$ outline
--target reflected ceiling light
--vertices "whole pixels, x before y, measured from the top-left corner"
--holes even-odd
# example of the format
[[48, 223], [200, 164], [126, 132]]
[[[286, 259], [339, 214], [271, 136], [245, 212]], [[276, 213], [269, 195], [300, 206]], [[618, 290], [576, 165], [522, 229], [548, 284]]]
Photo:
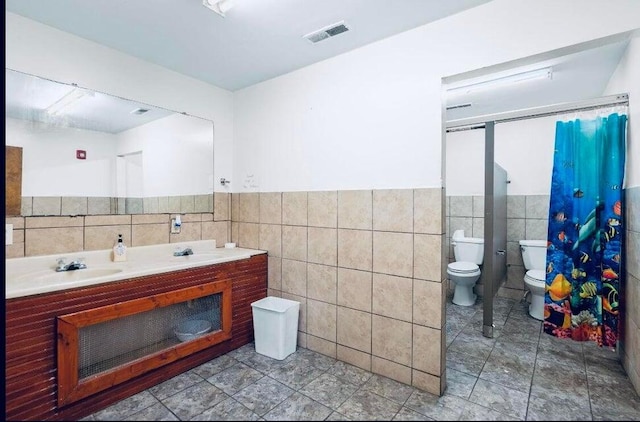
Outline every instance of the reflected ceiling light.
[[224, 17], [226, 12], [233, 7], [234, 0], [203, 0], [203, 5], [218, 14]]
[[75, 104], [79, 101], [85, 97], [94, 97], [94, 92], [82, 89], [76, 87], [67, 93], [44, 110], [51, 115], [58, 115], [73, 104]]
[[552, 67], [513, 74], [497, 78], [459, 86], [455, 86], [447, 90], [447, 93], [456, 95], [461, 94], [466, 94], [477, 91], [486, 90], [512, 85], [527, 81], [546, 79], [552, 79]]

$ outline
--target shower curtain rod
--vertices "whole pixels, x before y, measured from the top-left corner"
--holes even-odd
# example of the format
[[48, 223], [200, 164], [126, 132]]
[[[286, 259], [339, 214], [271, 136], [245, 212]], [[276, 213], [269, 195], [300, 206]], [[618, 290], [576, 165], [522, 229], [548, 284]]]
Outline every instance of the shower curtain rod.
[[446, 122], [446, 131], [451, 132], [484, 128], [486, 122], [492, 121], [496, 123], [501, 123], [527, 119], [543, 117], [573, 112], [590, 110], [617, 105], [628, 105], [629, 101], [628, 94], [625, 93], [576, 102], [566, 103], [562, 103], [546, 106], [536, 107], [486, 115], [471, 118], [459, 119]]

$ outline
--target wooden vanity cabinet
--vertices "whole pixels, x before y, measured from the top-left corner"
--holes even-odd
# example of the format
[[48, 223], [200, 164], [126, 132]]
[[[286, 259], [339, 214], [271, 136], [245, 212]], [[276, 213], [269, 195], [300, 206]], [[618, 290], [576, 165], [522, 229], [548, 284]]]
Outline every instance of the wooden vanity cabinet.
[[[267, 254], [259, 254], [247, 259], [106, 283], [98, 285], [6, 300], [6, 318], [5, 415], [7, 420], [77, 420], [248, 343], [253, 341], [253, 323], [251, 303], [265, 297], [267, 292]], [[170, 347], [136, 363], [133, 371], [117, 368], [98, 381], [92, 379], [83, 384], [65, 375], [59, 377], [60, 363], [74, 369], [75, 357], [66, 341], [74, 338], [74, 328], [100, 320], [115, 309], [124, 309], [122, 313], [134, 313], [138, 309], [166, 306], [168, 302], [197, 297], [200, 289], [205, 294], [225, 290], [222, 301], [228, 300], [231, 306], [220, 330], [197, 339]], [[59, 356], [59, 350], [70, 356]], [[63, 326], [61, 336], [58, 324]]]

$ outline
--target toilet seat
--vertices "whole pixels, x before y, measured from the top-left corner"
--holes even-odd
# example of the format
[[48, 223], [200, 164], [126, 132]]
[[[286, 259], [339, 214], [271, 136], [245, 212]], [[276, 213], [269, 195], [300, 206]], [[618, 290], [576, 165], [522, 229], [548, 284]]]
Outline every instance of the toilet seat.
[[524, 278], [526, 282], [530, 283], [533, 287], [544, 288], [546, 283], [546, 275], [544, 270], [528, 270], [526, 273]]
[[480, 271], [479, 266], [471, 262], [459, 261], [449, 263], [447, 267], [447, 271], [454, 274], [467, 275], [473, 275]]

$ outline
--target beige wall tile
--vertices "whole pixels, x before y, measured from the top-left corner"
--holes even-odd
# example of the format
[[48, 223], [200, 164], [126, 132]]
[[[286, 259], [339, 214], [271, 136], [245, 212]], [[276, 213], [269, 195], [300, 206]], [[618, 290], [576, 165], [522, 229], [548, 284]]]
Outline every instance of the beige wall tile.
[[438, 377], [424, 372], [418, 371], [414, 369], [412, 372], [412, 385], [417, 388], [439, 396], [443, 394], [446, 387], [446, 373], [442, 377]]
[[92, 215], [107, 215], [112, 213], [111, 206], [111, 198], [107, 197], [89, 197], [87, 203], [87, 214]]
[[442, 277], [442, 235], [436, 235], [414, 234], [414, 277], [421, 279], [433, 281], [439, 281]]
[[334, 343], [336, 342], [336, 305], [330, 304], [324, 302], [308, 299], [307, 302], [307, 334], [327, 340]]
[[282, 258], [269, 256], [268, 259], [268, 287], [271, 289], [282, 290]]
[[170, 230], [168, 222], [163, 224], [142, 224], [132, 225], [132, 237], [131, 246], [142, 246], [169, 243], [169, 232]]
[[243, 222], [259, 223], [260, 219], [260, 198], [259, 193], [239, 193], [239, 216], [238, 221]]
[[405, 384], [411, 385], [411, 368], [388, 360], [373, 356], [372, 359], [372, 372], [378, 374]]
[[33, 197], [33, 202], [32, 215], [37, 216], [57, 216], [61, 215], [61, 197]]
[[25, 229], [25, 256], [31, 256], [66, 253], [79, 251], [83, 250], [83, 227], [67, 227], [64, 228]]
[[[170, 233], [170, 243], [174, 243], [188, 241], [194, 241], [202, 239], [202, 223], [198, 221], [199, 222], [182, 222], [180, 233]], [[170, 225], [169, 230], [170, 232]]]
[[12, 224], [14, 229], [24, 229], [25, 227], [25, 218], [23, 217], [6, 217], [5, 219], [5, 223], [8, 224]]
[[282, 298], [298, 302], [300, 303], [300, 307], [298, 321], [298, 330], [302, 332], [307, 332], [307, 299], [304, 297], [287, 293], [283, 291], [281, 295]]
[[195, 201], [195, 212], [213, 212], [213, 194], [203, 194], [201, 195], [195, 195], [194, 199]]
[[337, 343], [362, 352], [371, 353], [371, 315], [370, 313], [339, 306], [337, 308]]
[[202, 240], [216, 240], [216, 247], [222, 247], [226, 243], [230, 241], [230, 236], [229, 238], [231, 222], [226, 221], [206, 221], [202, 223]]
[[308, 193], [308, 226], [336, 228], [337, 226], [337, 191], [317, 191]]
[[308, 298], [330, 303], [335, 305], [336, 301], [337, 281], [337, 267], [310, 263], [307, 266], [307, 292]]
[[[7, 218], [6, 220], [8, 224], [14, 224], [13, 237], [13, 244], [5, 246], [5, 258], [8, 259], [12, 258], [25, 257], [25, 239], [24, 220], [18, 216], [14, 218]], [[19, 224], [15, 224], [9, 221], [15, 221]], [[15, 229], [17, 225], [19, 228]]]
[[231, 206], [230, 204], [231, 194], [224, 192], [214, 192], [214, 221], [231, 220]]
[[144, 213], [148, 214], [153, 213], [159, 213], [159, 198], [157, 197], [145, 197], [147, 198], [143, 198], [143, 209]]
[[345, 268], [349, 268], [370, 271], [372, 270], [372, 231], [340, 229], [338, 231], [338, 266]]
[[392, 276], [384, 274], [373, 273], [373, 313], [409, 322], [412, 320], [412, 279], [403, 277]]
[[182, 223], [191, 222], [201, 222], [202, 220], [202, 215], [204, 214], [198, 213], [193, 213], [191, 214], [187, 214], [181, 215], [181, 221]]
[[413, 325], [413, 361], [412, 368], [435, 375], [440, 375], [442, 369], [442, 352], [443, 334], [442, 330], [417, 325]]
[[413, 277], [413, 234], [408, 233], [378, 232], [373, 231], [373, 271], [388, 274], [409, 277]]
[[372, 314], [372, 353], [373, 355], [405, 365], [411, 365], [412, 341], [412, 324], [410, 323]]
[[337, 229], [324, 228], [308, 227], [308, 260], [309, 262], [335, 266], [337, 263]]
[[111, 249], [117, 241], [119, 233], [123, 235], [123, 242], [127, 245], [131, 245], [131, 225], [114, 225], [112, 226], [86, 226], [84, 229], [84, 250], [98, 250]]
[[[163, 223], [168, 225], [171, 219], [176, 217], [175, 215], [163, 214], [137, 214], [131, 216], [132, 224], [154, 224], [154, 223], [158, 224]], [[181, 219], [184, 223], [185, 216], [181, 216]]]
[[336, 343], [317, 337], [311, 335], [307, 335], [307, 347], [308, 349], [319, 353], [329, 357], [336, 358]]
[[367, 271], [353, 270], [352, 269], [338, 268], [338, 284], [337, 301], [338, 305], [344, 306], [368, 312], [371, 312], [372, 292], [372, 273]]
[[440, 329], [444, 326], [445, 320], [444, 312], [446, 295], [446, 284], [441, 282], [430, 281], [414, 279], [413, 310], [413, 322], [417, 324], [424, 325], [434, 328]]
[[260, 224], [260, 237], [259, 248], [268, 251], [269, 255], [270, 256], [282, 257], [282, 226], [278, 224]]
[[238, 242], [238, 246], [242, 247], [247, 248], [259, 249], [260, 231], [260, 225], [256, 223], [244, 223], [240, 222], [239, 225]]
[[273, 224], [282, 224], [282, 194], [278, 192], [273, 192], [271, 193], [260, 193], [260, 223]]
[[99, 226], [122, 225], [130, 225], [132, 221], [131, 215], [103, 215], [99, 216], [85, 216], [85, 226]]
[[86, 215], [88, 211], [88, 201], [87, 197], [61, 197], [61, 215]]
[[5, 259], [18, 258], [25, 256], [25, 242], [18, 242], [14, 241], [13, 245], [5, 245]]
[[298, 332], [297, 341], [297, 345], [298, 347], [307, 348], [307, 334], [302, 332]]
[[307, 261], [307, 227], [295, 226], [286, 226], [282, 226], [282, 258], [293, 259], [303, 261]]
[[195, 196], [193, 195], [183, 195], [185, 196], [180, 196], [180, 212], [183, 213], [192, 213], [196, 211], [195, 206]]
[[25, 226], [27, 229], [36, 228], [53, 228], [76, 227], [80, 227], [84, 226], [84, 217], [71, 217], [66, 216], [62, 217], [26, 217], [25, 222]]
[[340, 228], [372, 230], [372, 190], [355, 190], [353, 191], [338, 191], [338, 227]]
[[239, 212], [240, 207], [239, 202], [240, 204], [240, 196], [239, 192], [234, 194], [230, 194], [231, 198], [231, 217], [232, 221], [240, 221], [240, 210]]
[[307, 198], [307, 192], [283, 192], [282, 197], [282, 224], [307, 226], [308, 217], [307, 216], [308, 209]]
[[201, 221], [206, 222], [214, 221], [213, 214], [212, 212], [209, 212], [200, 214], [201, 216]]
[[283, 292], [289, 293], [304, 297], [307, 297], [307, 263], [305, 262], [287, 259], [282, 259], [282, 288]]
[[21, 216], [32, 216], [33, 214], [33, 197], [25, 197], [23, 196], [21, 200]]
[[239, 243], [239, 223], [233, 222], [232, 221], [231, 228], [231, 236], [232, 242]]
[[373, 230], [404, 232], [413, 232], [413, 190], [407, 189], [391, 189], [387, 190], [373, 190]]
[[371, 355], [368, 353], [366, 353], [337, 344], [337, 359], [363, 369], [367, 371], [371, 371]]
[[443, 217], [442, 206], [444, 193], [442, 188], [431, 188], [427, 189], [414, 189], [414, 232], [418, 233], [439, 234], [443, 234]]

